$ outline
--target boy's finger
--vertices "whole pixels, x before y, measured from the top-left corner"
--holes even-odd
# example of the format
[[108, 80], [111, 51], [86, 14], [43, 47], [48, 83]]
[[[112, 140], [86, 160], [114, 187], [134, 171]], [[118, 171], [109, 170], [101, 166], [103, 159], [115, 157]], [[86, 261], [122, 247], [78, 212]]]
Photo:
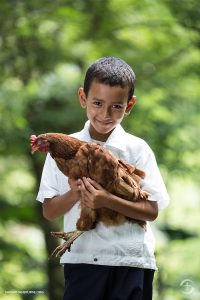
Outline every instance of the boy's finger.
[[101, 189], [102, 190], [103, 189], [102, 186], [95, 181], [90, 178], [87, 178], [87, 180], [91, 183], [94, 188], [95, 186], [95, 188], [100, 190]]
[[83, 177], [83, 182], [87, 190], [92, 193], [93, 191], [94, 193], [95, 189], [91, 183], [89, 182], [87, 178]]
[[81, 179], [78, 179], [77, 181], [77, 185], [78, 189], [81, 189], [81, 185], [83, 184]]

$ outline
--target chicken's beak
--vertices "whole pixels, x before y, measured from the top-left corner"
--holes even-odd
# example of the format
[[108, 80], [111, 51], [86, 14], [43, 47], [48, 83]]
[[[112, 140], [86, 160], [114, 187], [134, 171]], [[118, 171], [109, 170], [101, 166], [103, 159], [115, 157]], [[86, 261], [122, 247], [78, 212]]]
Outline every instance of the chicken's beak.
[[31, 143], [31, 152], [32, 154], [39, 149], [38, 145], [37, 144], [37, 136], [35, 135], [31, 135], [30, 139]]
[[36, 145], [34, 145], [33, 147], [32, 145], [31, 154], [35, 154], [33, 153], [35, 152], [40, 148]]

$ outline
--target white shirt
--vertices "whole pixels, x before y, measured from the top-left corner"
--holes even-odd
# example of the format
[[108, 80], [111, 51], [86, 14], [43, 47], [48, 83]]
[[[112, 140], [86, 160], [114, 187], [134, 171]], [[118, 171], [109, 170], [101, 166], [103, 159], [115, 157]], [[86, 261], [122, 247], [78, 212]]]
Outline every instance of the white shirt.
[[[149, 222], [147, 222], [147, 230], [145, 231], [140, 225], [128, 222], [121, 225], [107, 227], [101, 222], [97, 224], [96, 228], [84, 233], [73, 242], [70, 252], [66, 251], [61, 258], [61, 263], [83, 263], [116, 266], [128, 266], [152, 269], [157, 269], [154, 254], [154, 237]], [[125, 132], [121, 125], [118, 124], [103, 146], [120, 159], [136, 167], [145, 171], [146, 175], [145, 179], [141, 183], [142, 189], [150, 193], [148, 200], [157, 201], [159, 210], [165, 208], [169, 202], [169, 197], [164, 184], [156, 162], [155, 157], [152, 151], [145, 141], [137, 137]], [[51, 198], [57, 195], [61, 195], [69, 191], [70, 187], [66, 176], [62, 174], [49, 154], [48, 153], [44, 166], [37, 200], [43, 202], [45, 198]], [[79, 201], [64, 215], [64, 231], [68, 232], [76, 230], [76, 223], [80, 214]], [[92, 142], [89, 132], [89, 121], [87, 121], [83, 130], [71, 135], [83, 141]]]

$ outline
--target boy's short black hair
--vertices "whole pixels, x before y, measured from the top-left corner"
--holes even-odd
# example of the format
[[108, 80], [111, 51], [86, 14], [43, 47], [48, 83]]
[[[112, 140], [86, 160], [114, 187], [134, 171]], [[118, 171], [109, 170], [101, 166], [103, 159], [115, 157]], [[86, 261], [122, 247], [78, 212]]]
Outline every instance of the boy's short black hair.
[[87, 97], [90, 88], [93, 81], [95, 81], [99, 83], [107, 84], [111, 86], [121, 86], [122, 88], [127, 87], [129, 88], [129, 92], [128, 99], [129, 100], [132, 98], [134, 91], [135, 74], [132, 69], [126, 62], [121, 59], [114, 57], [104, 57], [95, 61], [88, 69], [85, 76], [84, 85], [84, 91]]

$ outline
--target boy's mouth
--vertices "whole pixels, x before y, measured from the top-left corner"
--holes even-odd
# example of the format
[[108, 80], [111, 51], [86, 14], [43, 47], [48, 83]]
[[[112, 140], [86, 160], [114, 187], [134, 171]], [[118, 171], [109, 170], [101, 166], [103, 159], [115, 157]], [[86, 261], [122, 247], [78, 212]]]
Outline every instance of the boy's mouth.
[[107, 121], [109, 120], [104, 121], [98, 120], [97, 120], [100, 124], [104, 125], [108, 125], [112, 123], [112, 120]]

